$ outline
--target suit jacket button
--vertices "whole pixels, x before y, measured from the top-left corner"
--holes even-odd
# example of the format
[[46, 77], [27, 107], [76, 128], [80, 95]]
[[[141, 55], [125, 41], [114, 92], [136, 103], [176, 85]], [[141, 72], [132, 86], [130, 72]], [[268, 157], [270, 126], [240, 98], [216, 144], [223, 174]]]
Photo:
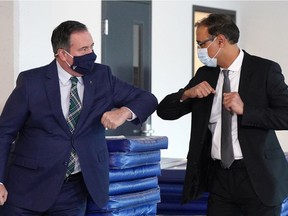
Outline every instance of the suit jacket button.
[[64, 165], [67, 166], [68, 164], [68, 162], [64, 162]]

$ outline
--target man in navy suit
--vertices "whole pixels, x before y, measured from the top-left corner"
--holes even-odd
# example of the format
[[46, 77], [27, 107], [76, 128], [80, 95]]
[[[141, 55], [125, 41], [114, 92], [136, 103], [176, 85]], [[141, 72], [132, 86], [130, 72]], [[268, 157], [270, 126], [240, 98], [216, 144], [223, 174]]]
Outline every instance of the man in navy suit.
[[[8, 99], [3, 110], [0, 120], [0, 193], [1, 216], [39, 215], [83, 216], [85, 213], [86, 199], [89, 194], [97, 206], [102, 207], [108, 202], [109, 168], [109, 157], [105, 139], [105, 128], [115, 129], [126, 121], [131, 121], [136, 124], [141, 124], [154, 112], [157, 106], [157, 100], [153, 94], [132, 86], [113, 76], [109, 67], [95, 63], [96, 56], [93, 50], [94, 42], [85, 25], [76, 21], [66, 21], [54, 29], [51, 39], [55, 59], [48, 65], [23, 72], [19, 74], [16, 87]], [[71, 86], [70, 77], [77, 77], [77, 90], [81, 104], [80, 116], [72, 134], [66, 121], [69, 110], [69, 97]], [[72, 149], [76, 151], [76, 161], [73, 173], [66, 177], [66, 172]]]
[[[274, 130], [288, 130], [288, 91], [279, 65], [273, 61], [250, 55], [238, 47], [239, 29], [229, 16], [218, 14], [211, 14], [196, 24], [196, 40], [198, 44], [198, 57], [205, 66], [201, 67], [196, 74], [184, 88], [165, 97], [158, 106], [157, 113], [162, 119], [173, 120], [192, 112], [191, 133], [185, 180], [183, 190], [183, 203], [198, 197], [204, 191], [209, 191], [207, 216], [279, 216], [282, 202], [288, 195], [288, 165]], [[227, 109], [232, 117], [232, 130], [230, 134], [232, 137], [233, 161], [232, 165], [227, 166], [222, 162], [221, 145], [221, 108], [224, 104], [223, 110]], [[229, 76], [231, 87], [231, 92], [222, 94], [223, 78], [223, 70], [229, 70]]]

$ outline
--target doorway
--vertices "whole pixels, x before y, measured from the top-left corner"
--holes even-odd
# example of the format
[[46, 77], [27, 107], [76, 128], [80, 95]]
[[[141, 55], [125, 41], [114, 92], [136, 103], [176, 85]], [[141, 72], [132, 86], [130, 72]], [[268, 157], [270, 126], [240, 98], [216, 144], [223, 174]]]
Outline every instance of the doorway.
[[[110, 66], [114, 75], [123, 80], [135, 86], [151, 92], [151, 1], [106, 1], [102, 0], [102, 22], [103, 26], [102, 43], [102, 63]], [[151, 117], [141, 126], [136, 126], [128, 121], [115, 130], [107, 130], [105, 135], [112, 136], [124, 135], [127, 136], [142, 136], [151, 135]]]

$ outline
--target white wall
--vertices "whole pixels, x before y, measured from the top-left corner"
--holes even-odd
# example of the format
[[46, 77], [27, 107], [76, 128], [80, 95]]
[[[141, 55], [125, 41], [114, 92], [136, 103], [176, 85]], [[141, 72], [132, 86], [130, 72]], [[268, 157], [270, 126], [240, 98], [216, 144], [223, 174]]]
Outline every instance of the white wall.
[[17, 64], [18, 63], [14, 64], [14, 49], [15, 51], [14, 39], [17, 34], [14, 30], [13, 26], [18, 25], [14, 21], [14, 5], [12, 1], [0, 1], [0, 111], [2, 110], [4, 103], [9, 95], [14, 86], [14, 78], [13, 80], [14, 69]]
[[[93, 1], [67, 1], [63, 0], [57, 1], [29, 1], [19, 0], [19, 17], [14, 17], [18, 20], [20, 29], [19, 46], [19, 71], [20, 71], [47, 64], [53, 60], [53, 53], [51, 43], [51, 35], [54, 28], [64, 21], [69, 20], [77, 20], [87, 25], [94, 39], [95, 45], [95, 51], [98, 56], [97, 60], [101, 59], [101, 4], [101, 0]], [[19, 73], [15, 71], [16, 75]]]
[[[193, 29], [192, 4], [211, 7], [235, 10], [237, 11], [237, 23], [240, 29], [240, 46], [252, 54], [258, 55], [272, 59], [280, 63], [284, 72], [285, 77], [288, 77], [288, 66], [286, 58], [288, 31], [285, 27], [288, 16], [285, 10], [288, 6], [288, 2], [266, 1], [262, 2], [244, 1], [223, 1], [161, 0], [153, 0], [152, 5], [152, 91], [160, 101], [168, 94], [176, 91], [185, 85], [191, 79], [192, 57], [192, 33]], [[27, 1], [22, 0], [18, 1], [0, 1], [0, 77], [0, 111], [15, 82], [17, 75], [21, 71], [49, 63], [53, 58], [53, 54], [50, 41], [51, 34], [54, 28], [61, 22], [68, 19], [78, 20], [86, 24], [92, 34], [95, 44], [95, 50], [98, 57], [97, 62], [101, 60], [101, 0], [88, 1]], [[175, 121], [163, 121], [153, 113], [152, 122], [155, 135], [166, 135], [169, 139], [169, 149], [162, 151], [162, 157], [185, 157], [188, 149], [190, 126], [190, 115]], [[279, 133], [280, 140], [285, 151], [288, 151], [287, 131]]]

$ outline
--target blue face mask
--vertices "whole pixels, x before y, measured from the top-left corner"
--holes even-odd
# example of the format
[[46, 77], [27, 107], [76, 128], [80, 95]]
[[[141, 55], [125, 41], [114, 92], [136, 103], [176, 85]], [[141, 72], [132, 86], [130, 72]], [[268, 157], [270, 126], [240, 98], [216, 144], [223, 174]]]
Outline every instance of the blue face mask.
[[94, 64], [97, 57], [93, 50], [91, 53], [80, 56], [73, 56], [69, 53], [66, 51], [65, 51], [67, 54], [73, 58], [73, 64], [71, 65], [66, 62], [71, 69], [80, 74], [85, 75], [89, 73], [93, 70]]

